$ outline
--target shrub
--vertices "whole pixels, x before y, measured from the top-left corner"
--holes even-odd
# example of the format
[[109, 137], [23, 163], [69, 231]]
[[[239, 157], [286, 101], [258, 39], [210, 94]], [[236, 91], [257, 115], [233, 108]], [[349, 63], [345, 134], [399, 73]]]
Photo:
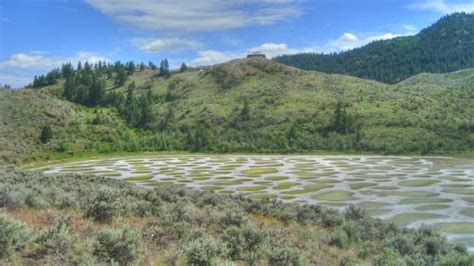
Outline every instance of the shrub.
[[392, 249], [388, 248], [384, 248], [383, 253], [379, 255], [374, 258], [375, 264], [375, 265], [380, 266], [402, 266], [407, 265], [404, 259], [396, 252]]
[[162, 227], [154, 223], [149, 223], [144, 227], [143, 232], [143, 237], [149, 241], [157, 245], [165, 245], [167, 244], [173, 240], [175, 240], [175, 236], [170, 233], [169, 231]]
[[34, 250], [32, 251], [33, 255], [41, 257], [48, 255], [53, 255], [62, 258], [69, 250], [71, 246], [72, 238], [70, 234], [70, 228], [71, 222], [70, 218], [58, 218], [52, 226], [46, 229], [39, 232], [34, 241]]
[[14, 250], [22, 248], [26, 243], [28, 239], [29, 234], [26, 227], [23, 223], [8, 217], [6, 214], [0, 213], [0, 258], [8, 258]]
[[102, 188], [96, 192], [88, 198], [85, 208], [85, 216], [90, 217], [99, 222], [109, 221], [116, 217], [118, 213], [116, 199], [118, 197], [117, 193], [113, 189], [107, 188]]
[[42, 198], [38, 195], [32, 192], [29, 192], [25, 197], [24, 202], [25, 200], [25, 203], [28, 207], [35, 208], [39, 209], [45, 206], [46, 204]]
[[347, 207], [344, 212], [344, 215], [346, 219], [354, 220], [358, 221], [367, 218], [368, 216], [367, 212], [365, 210], [354, 205], [351, 205]]
[[247, 219], [245, 211], [241, 208], [235, 207], [224, 210], [220, 223], [221, 222], [225, 227], [234, 225], [235, 226], [240, 226], [245, 223]]
[[425, 253], [433, 258], [434, 258], [439, 254], [445, 254], [448, 249], [449, 249], [448, 244], [445, 237], [443, 237], [440, 233], [436, 231], [431, 228], [425, 227], [421, 227], [417, 232], [417, 239], [414, 241], [418, 244], [422, 246]]
[[396, 235], [396, 236], [388, 240], [387, 246], [393, 249], [398, 251], [401, 255], [407, 255], [415, 251], [415, 246], [414, 241], [413, 239], [406, 235]]
[[455, 252], [452, 252], [448, 254], [440, 257], [439, 260], [439, 265], [442, 266], [469, 266], [474, 265], [474, 256], [470, 256], [467, 254], [463, 254]]
[[141, 255], [140, 243], [141, 235], [139, 231], [133, 229], [128, 226], [125, 226], [120, 229], [105, 229], [98, 234], [94, 247], [94, 255], [101, 260], [108, 262], [116, 262], [122, 265], [126, 265], [138, 259]]
[[277, 247], [272, 250], [269, 255], [269, 261], [271, 265], [280, 266], [294, 266], [307, 265], [309, 264], [306, 259], [302, 256], [300, 254], [299, 250], [289, 245], [285, 245], [283, 246]]
[[229, 254], [233, 259], [238, 260], [242, 260], [246, 261], [251, 264], [255, 262], [266, 252], [267, 248], [266, 242], [267, 240], [267, 234], [265, 231], [251, 228], [250, 226], [244, 226], [242, 227], [230, 226], [224, 233], [223, 239], [225, 243], [229, 250]]
[[355, 243], [361, 240], [362, 236], [362, 230], [361, 226], [357, 223], [351, 220], [349, 220], [343, 225], [343, 229], [346, 233], [349, 241], [351, 243]]
[[327, 209], [326, 211], [322, 213], [321, 217], [321, 221], [324, 226], [326, 226], [330, 227], [342, 225], [344, 221], [344, 217], [337, 211], [332, 209]]
[[18, 202], [7, 192], [5, 191], [0, 191], [0, 208], [5, 208], [10, 210], [17, 209], [19, 206]]
[[349, 238], [347, 234], [343, 229], [339, 228], [338, 228], [332, 232], [329, 243], [331, 245], [337, 246], [339, 248], [344, 249], [348, 247], [349, 245]]
[[186, 256], [190, 265], [198, 265], [202, 266], [211, 265], [215, 262], [218, 257], [223, 255], [227, 252], [220, 243], [211, 238], [207, 238], [203, 237], [195, 240], [191, 242], [186, 250]]

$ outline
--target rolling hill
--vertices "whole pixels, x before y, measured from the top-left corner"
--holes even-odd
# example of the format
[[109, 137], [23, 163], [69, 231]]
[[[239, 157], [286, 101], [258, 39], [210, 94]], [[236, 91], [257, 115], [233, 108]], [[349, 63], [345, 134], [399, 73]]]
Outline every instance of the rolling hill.
[[[113, 79], [104, 74], [97, 74], [106, 86], [106, 98], [120, 99], [88, 107], [63, 100], [64, 80], [60, 78], [56, 84], [33, 90], [27, 89], [17, 91], [3, 90], [0, 105], [2, 132], [1, 146], [5, 157], [15, 157], [19, 160], [44, 150], [65, 152], [102, 151], [183, 150], [221, 152], [300, 152], [320, 150], [346, 152], [367, 152], [389, 154], [430, 154], [473, 151], [473, 93], [474, 69], [469, 69], [446, 74], [421, 74], [394, 85], [347, 76], [305, 71], [283, 65], [271, 60], [255, 58], [237, 60], [203, 69], [173, 74], [169, 77], [161, 77], [149, 69], [135, 71], [122, 86], [114, 85]], [[141, 99], [146, 99], [149, 114], [146, 120], [139, 126], [130, 123], [130, 110], [140, 111], [143, 106]], [[46, 124], [52, 125], [53, 137], [46, 145], [39, 141], [41, 129]], [[132, 92], [134, 103], [126, 97]], [[76, 75], [83, 76], [82, 71], [76, 71]]]
[[314, 70], [329, 73], [345, 74], [379, 81], [394, 84], [416, 74], [425, 72], [430, 73], [444, 73], [474, 67], [474, 14], [456, 13], [442, 18], [436, 23], [414, 36], [401, 37], [389, 40], [376, 41], [360, 48], [336, 54], [319, 54], [307, 53], [291, 55], [285, 55], [275, 58], [277, 62], [307, 70]]

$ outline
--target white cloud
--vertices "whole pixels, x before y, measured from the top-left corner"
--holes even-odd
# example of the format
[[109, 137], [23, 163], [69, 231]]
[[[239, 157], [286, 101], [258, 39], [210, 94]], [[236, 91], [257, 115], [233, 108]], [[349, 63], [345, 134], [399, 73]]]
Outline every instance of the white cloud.
[[5, 84], [9, 84], [16, 88], [24, 86], [31, 82], [34, 75], [46, 72], [53, 68], [60, 67], [63, 63], [70, 62], [75, 65], [78, 61], [94, 63], [101, 61], [109, 61], [107, 58], [99, 54], [93, 52], [83, 51], [78, 52], [74, 55], [65, 57], [49, 56], [49, 53], [44, 51], [34, 51], [26, 53], [19, 53], [11, 55], [8, 59], [0, 62], [0, 83]]
[[443, 14], [448, 14], [456, 12], [465, 12], [469, 13], [474, 12], [474, 1], [472, 0], [456, 1], [455, 3], [451, 1], [450, 3], [444, 0], [426, 0], [410, 5], [410, 7], [422, 10], [432, 11]]
[[205, 51], [198, 51], [198, 57], [190, 62], [190, 65], [195, 66], [204, 66], [222, 63], [225, 62], [232, 60], [232, 59], [241, 58], [244, 56], [244, 53], [238, 52], [225, 52], [213, 50], [207, 50]]
[[178, 51], [194, 49], [201, 45], [197, 42], [192, 40], [188, 40], [175, 38], [166, 38], [162, 39], [159, 38], [155, 39], [138, 39], [133, 41], [136, 47], [146, 52], [151, 53], [157, 52], [174, 51]]
[[272, 57], [288, 53], [289, 51], [288, 45], [285, 43], [279, 43], [281, 44], [273, 43], [264, 43], [262, 45], [248, 49], [248, 53], [254, 52], [258, 52], [266, 54], [266, 56], [271, 58]]
[[238, 51], [222, 51], [212, 50], [198, 51], [198, 55], [196, 59], [195, 59], [188, 63], [192, 66], [204, 66], [222, 63], [235, 59], [242, 58], [246, 57], [247, 54], [253, 52], [260, 52], [265, 54], [269, 58], [279, 55], [291, 53], [286, 43], [264, 43], [262, 45]]
[[[357, 48], [365, 45], [371, 42], [381, 40], [386, 40], [395, 38], [411, 34], [407, 32], [402, 34], [396, 34], [388, 32], [389, 33], [361, 33], [357, 34], [351, 33], [345, 33], [336, 39], [330, 40], [322, 46], [314, 47], [315, 52], [329, 53], [345, 51]], [[305, 50], [309, 50], [306, 47]]]
[[401, 35], [390, 33], [383, 33], [385, 34], [374, 35], [368, 36], [365, 41], [368, 43], [371, 42], [379, 40], [387, 40], [396, 38], [401, 36]]
[[358, 37], [355, 35], [351, 33], [344, 33], [338, 40], [342, 42], [353, 42], [358, 40]]
[[10, 58], [4, 61], [0, 62], [0, 69], [9, 68], [31, 69], [44, 70], [48, 70], [52, 68], [57, 67], [66, 62], [76, 63], [80, 61], [84, 62], [87, 61], [91, 63], [95, 63], [99, 61], [108, 61], [107, 58], [96, 53], [84, 51], [79, 51], [76, 55], [69, 57], [48, 57], [47, 54], [49, 53], [42, 51], [35, 51], [27, 53], [19, 53], [11, 55]]
[[230, 29], [243, 27], [251, 25], [266, 25], [281, 21], [300, 14], [301, 12], [297, 5], [298, 0], [240, 0], [232, 1], [210, 0], [96, 0], [84, 0], [89, 4], [104, 14], [111, 17], [115, 20], [138, 28], [150, 30], [172, 30], [195, 31], [212, 31]]

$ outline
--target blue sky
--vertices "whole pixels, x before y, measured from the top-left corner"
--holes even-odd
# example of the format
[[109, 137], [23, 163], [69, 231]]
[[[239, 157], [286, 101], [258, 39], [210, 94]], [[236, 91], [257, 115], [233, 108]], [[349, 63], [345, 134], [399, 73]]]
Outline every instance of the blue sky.
[[415, 34], [421, 29], [433, 23], [442, 16], [458, 11], [474, 12], [474, 0], [275, 0], [64, 0], [2, 0], [0, 4], [0, 83], [19, 87], [30, 83], [33, 75], [43, 73], [66, 62], [88, 61], [93, 62], [100, 60], [114, 61], [157, 62], [167, 57], [175, 68], [183, 62], [193, 66], [214, 64], [241, 57], [252, 51], [262, 51], [270, 57], [281, 54], [304, 52], [337, 52], [361, 46], [373, 40], [394, 38], [398, 36]]

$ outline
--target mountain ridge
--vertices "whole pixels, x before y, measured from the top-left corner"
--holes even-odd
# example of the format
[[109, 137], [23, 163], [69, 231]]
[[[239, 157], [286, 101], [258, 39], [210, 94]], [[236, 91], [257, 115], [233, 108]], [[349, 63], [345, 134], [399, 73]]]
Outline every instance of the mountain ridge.
[[474, 67], [474, 14], [460, 13], [455, 13], [442, 18], [437, 22], [421, 31], [417, 35], [400, 37], [388, 40], [375, 41], [359, 48], [335, 54], [325, 54], [307, 53], [279, 56], [274, 59], [278, 62], [307, 70], [316, 70], [328, 73], [337, 73], [351, 75], [376, 80], [387, 83], [394, 84], [416, 74], [424, 72], [437, 73], [444, 73]]

